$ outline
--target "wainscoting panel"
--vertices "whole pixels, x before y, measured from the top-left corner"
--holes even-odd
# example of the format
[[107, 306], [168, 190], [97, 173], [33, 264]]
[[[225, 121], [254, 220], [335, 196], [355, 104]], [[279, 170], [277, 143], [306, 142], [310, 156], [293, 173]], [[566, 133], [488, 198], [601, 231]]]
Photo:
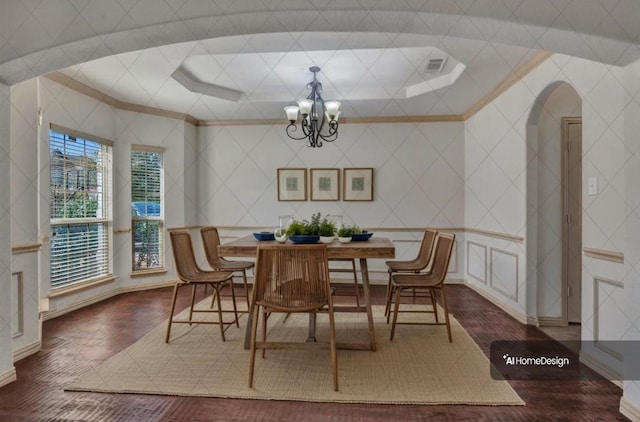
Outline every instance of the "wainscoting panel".
[[11, 290], [12, 298], [11, 303], [14, 310], [12, 310], [12, 338], [16, 338], [22, 336], [24, 333], [24, 275], [22, 271], [18, 272], [12, 273], [12, 286]]
[[487, 285], [487, 246], [475, 242], [467, 241], [467, 267], [466, 271], [469, 276], [482, 283]]
[[620, 340], [624, 339], [624, 334], [628, 326], [628, 322], [622, 310], [625, 301], [624, 292], [624, 283], [619, 281], [596, 277], [593, 279], [594, 291], [594, 340], [596, 347], [610, 355], [618, 360], [623, 360], [623, 355], [622, 350], [616, 350], [614, 341]]
[[516, 302], [518, 301], [519, 269], [519, 257], [517, 254], [494, 248], [490, 248], [490, 288]]

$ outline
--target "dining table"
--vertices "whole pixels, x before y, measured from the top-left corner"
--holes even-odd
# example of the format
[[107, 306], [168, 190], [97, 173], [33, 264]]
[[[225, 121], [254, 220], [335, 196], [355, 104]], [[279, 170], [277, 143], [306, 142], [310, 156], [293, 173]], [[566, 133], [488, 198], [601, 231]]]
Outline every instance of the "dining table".
[[[334, 305], [334, 312], [359, 312], [367, 314], [369, 337], [369, 343], [338, 343], [337, 346], [342, 349], [368, 350], [375, 351], [376, 347], [373, 315], [372, 310], [369, 273], [367, 259], [395, 259], [395, 246], [389, 238], [373, 236], [367, 240], [344, 243], [335, 240], [327, 245], [327, 254], [329, 259], [358, 259], [360, 268], [365, 302], [358, 305]], [[230, 257], [256, 258], [259, 244], [281, 244], [273, 240], [257, 240], [252, 234], [218, 245], [219, 256]], [[250, 324], [248, 324], [245, 336], [244, 348], [248, 349], [250, 345]], [[313, 338], [315, 326], [315, 319], [310, 320], [310, 338]], [[252, 316], [250, 311], [248, 320], [251, 321]], [[291, 239], [286, 242], [291, 244]]]

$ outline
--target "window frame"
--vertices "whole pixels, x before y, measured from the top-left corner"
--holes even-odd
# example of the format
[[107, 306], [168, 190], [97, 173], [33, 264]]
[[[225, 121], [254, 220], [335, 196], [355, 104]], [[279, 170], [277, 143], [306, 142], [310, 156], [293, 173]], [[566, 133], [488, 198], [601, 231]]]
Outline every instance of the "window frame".
[[[49, 165], [49, 226], [51, 237], [49, 244], [49, 284], [52, 294], [59, 294], [79, 288], [114, 279], [113, 270], [113, 198], [112, 193], [113, 179], [113, 141], [76, 130], [50, 123], [48, 135]], [[84, 163], [76, 164], [73, 170], [65, 169], [72, 155], [67, 148], [67, 142], [85, 142], [82, 146], [84, 155], [89, 143], [99, 145], [100, 161], [95, 170], [95, 192], [92, 188], [90, 170], [83, 169], [86, 174], [80, 175]], [[81, 216], [73, 217], [66, 216], [55, 218], [55, 211], [58, 204], [53, 198], [61, 194], [63, 195], [62, 207], [66, 208], [71, 202], [69, 192], [80, 192], [88, 192], [84, 198], [96, 197], [97, 205], [96, 217]], [[92, 240], [100, 245], [97, 254], [91, 258], [87, 258], [90, 254], [73, 257], [73, 249], [72, 242], [81, 242], [86, 241], [84, 252], [92, 250]], [[63, 252], [58, 255], [54, 251], [56, 241], [55, 237], [60, 228], [65, 234], [86, 233], [76, 240], [73, 235], [66, 237], [67, 245], [62, 244]], [[61, 173], [53, 156], [53, 141], [57, 139], [63, 144], [63, 167]], [[72, 173], [76, 175], [74, 183], [70, 184], [69, 177]], [[92, 234], [91, 226], [97, 226], [96, 234]], [[74, 266], [74, 260], [83, 264]], [[92, 274], [91, 265], [95, 265], [94, 274]], [[87, 226], [87, 230], [82, 231], [81, 226]], [[85, 263], [90, 260], [94, 261], [89, 264]], [[60, 268], [55, 268], [57, 262]], [[63, 274], [55, 277], [54, 274]], [[55, 180], [60, 182], [57, 186]], [[86, 156], [82, 155], [83, 160]]]

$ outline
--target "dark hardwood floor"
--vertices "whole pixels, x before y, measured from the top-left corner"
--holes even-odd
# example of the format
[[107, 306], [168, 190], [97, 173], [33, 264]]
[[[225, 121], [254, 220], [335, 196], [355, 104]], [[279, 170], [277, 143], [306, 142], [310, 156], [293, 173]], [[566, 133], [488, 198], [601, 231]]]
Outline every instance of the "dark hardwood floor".
[[[0, 389], [0, 421], [268, 421], [554, 421], [606, 421], [627, 420], [618, 411], [622, 391], [610, 382], [596, 376], [586, 367], [582, 369], [584, 376], [580, 380], [564, 381], [509, 381], [527, 404], [523, 406], [468, 406], [440, 405], [436, 406], [402, 405], [341, 404], [182, 397], [126, 394], [103, 394], [62, 391], [64, 387], [85, 371], [135, 342], [168, 316], [171, 289], [164, 289], [124, 294], [46, 322], [43, 326], [43, 346], [40, 352], [16, 363], [18, 380]], [[488, 356], [491, 341], [504, 340], [548, 339], [546, 335], [535, 327], [523, 326], [467, 287], [455, 284], [447, 289], [451, 311]], [[377, 286], [373, 290], [374, 303], [384, 304], [384, 287]], [[186, 306], [185, 298], [181, 298], [180, 307]]]

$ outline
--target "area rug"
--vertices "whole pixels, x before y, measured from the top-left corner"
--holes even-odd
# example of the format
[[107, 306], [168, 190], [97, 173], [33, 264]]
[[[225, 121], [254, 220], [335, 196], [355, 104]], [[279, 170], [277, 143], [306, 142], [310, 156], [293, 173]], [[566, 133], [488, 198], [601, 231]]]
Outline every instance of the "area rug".
[[[416, 404], [525, 405], [507, 381], [491, 379], [489, 360], [456, 320], [452, 318], [453, 343], [448, 343], [445, 326], [398, 325], [393, 342], [389, 341], [389, 327], [383, 315], [384, 307], [373, 306], [377, 351], [338, 350], [339, 392], [333, 391], [329, 350], [268, 350], [264, 359], [257, 355], [254, 388], [247, 388], [249, 351], [243, 349], [246, 315], [241, 318], [240, 329], [233, 326], [226, 331], [226, 342], [221, 340], [218, 326], [174, 324], [170, 344], [164, 342], [166, 323], [160, 325], [135, 343], [84, 374], [64, 390], [117, 393], [129, 393], [232, 398], [357, 403]], [[308, 319], [306, 315], [274, 316], [270, 320], [270, 339], [282, 338], [291, 341], [305, 340], [308, 334]], [[368, 342], [366, 314], [336, 313], [336, 335], [339, 342]], [[327, 341], [328, 316], [320, 314], [316, 328], [318, 341]], [[426, 317], [418, 314], [401, 314], [404, 319]]]

